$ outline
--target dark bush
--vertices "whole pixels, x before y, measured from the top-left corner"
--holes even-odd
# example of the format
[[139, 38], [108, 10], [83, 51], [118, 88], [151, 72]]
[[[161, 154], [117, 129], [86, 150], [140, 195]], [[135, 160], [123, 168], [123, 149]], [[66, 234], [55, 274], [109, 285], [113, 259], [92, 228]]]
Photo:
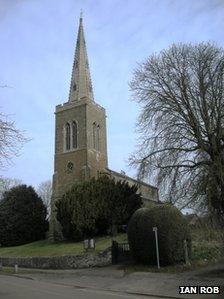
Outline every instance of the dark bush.
[[93, 178], [90, 180], [75, 185], [67, 192], [55, 203], [57, 210], [57, 220], [61, 223], [63, 234], [66, 239], [79, 240], [83, 238], [107, 233], [107, 232], [112, 226], [123, 225], [127, 224], [133, 214], [142, 204], [140, 195], [136, 193], [137, 191], [137, 186], [129, 186], [127, 182], [117, 182], [113, 179], [111, 179], [107, 176], [103, 176], [98, 179]]
[[31, 242], [38, 240], [43, 239], [48, 228], [48, 223], [46, 220], [46, 208], [43, 203], [41, 199], [30, 185], [28, 188], [26, 185], [20, 185], [15, 187], [4, 193], [2, 200], [0, 203], [0, 244], [3, 246], [10, 246], [19, 245]]
[[180, 211], [171, 205], [164, 204], [156, 206], [150, 209], [142, 208], [136, 211], [133, 215], [128, 226], [128, 238], [133, 258], [138, 262], [156, 265], [156, 257], [155, 234], [153, 231], [153, 227], [158, 227], [158, 238], [160, 261], [160, 265], [168, 265], [178, 263], [184, 260], [184, 240], [187, 240], [189, 256], [191, 253], [191, 246], [190, 233], [186, 221]]

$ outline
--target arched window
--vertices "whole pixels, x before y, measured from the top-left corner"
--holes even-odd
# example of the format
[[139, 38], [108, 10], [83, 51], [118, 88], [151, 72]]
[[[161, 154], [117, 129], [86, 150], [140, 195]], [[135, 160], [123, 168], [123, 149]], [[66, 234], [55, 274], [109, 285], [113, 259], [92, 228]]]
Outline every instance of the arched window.
[[78, 144], [77, 124], [76, 121], [73, 121], [72, 126], [72, 146], [73, 148], [77, 148]]
[[97, 139], [96, 141], [97, 137], [97, 133], [96, 130], [97, 132], [96, 124], [94, 121], [93, 126], [93, 148], [96, 149], [97, 143]]
[[70, 131], [71, 133], [70, 124], [68, 123], [66, 123], [66, 131], [65, 129], [66, 133], [66, 134], [65, 138], [66, 136], [65, 140], [66, 146], [66, 150], [70, 150]]

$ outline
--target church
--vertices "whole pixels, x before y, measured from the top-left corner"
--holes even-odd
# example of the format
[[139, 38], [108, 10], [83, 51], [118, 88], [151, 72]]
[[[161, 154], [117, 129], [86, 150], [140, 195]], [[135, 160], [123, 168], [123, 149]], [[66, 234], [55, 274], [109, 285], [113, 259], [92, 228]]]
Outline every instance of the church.
[[105, 174], [117, 180], [127, 181], [130, 185], [137, 184], [138, 190], [141, 194], [144, 201], [159, 201], [158, 188], [132, 178], [125, 175], [125, 173], [118, 173], [108, 168], [107, 145], [106, 122], [106, 114], [105, 109], [95, 102], [93, 92], [86, 46], [83, 25], [83, 19], [80, 15], [78, 34], [72, 71], [71, 82], [68, 101], [66, 103], [56, 106], [55, 117], [55, 148], [54, 167], [53, 184], [52, 207], [50, 226], [50, 234], [54, 235], [58, 225], [55, 218], [56, 212], [54, 206], [54, 202], [64, 194], [73, 184], [87, 180], [93, 177], [98, 177]]

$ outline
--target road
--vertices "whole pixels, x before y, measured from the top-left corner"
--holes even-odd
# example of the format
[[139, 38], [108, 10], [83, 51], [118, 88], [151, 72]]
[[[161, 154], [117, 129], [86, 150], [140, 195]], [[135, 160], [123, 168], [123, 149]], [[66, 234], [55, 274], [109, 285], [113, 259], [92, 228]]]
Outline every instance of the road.
[[76, 288], [69, 286], [51, 283], [42, 281], [23, 278], [18, 277], [14, 276], [0, 275], [0, 298], [3, 299], [67, 299], [123, 299], [121, 298], [128, 299], [147, 299], [159, 299], [159, 297], [136, 295], [120, 293], [100, 290], [96, 290], [85, 288]]

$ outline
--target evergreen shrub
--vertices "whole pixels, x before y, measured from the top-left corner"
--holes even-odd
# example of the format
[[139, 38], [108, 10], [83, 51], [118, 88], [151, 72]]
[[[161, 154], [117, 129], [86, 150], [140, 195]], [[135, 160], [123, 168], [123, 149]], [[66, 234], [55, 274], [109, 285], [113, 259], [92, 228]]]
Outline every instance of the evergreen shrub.
[[138, 188], [135, 186], [131, 186], [126, 182], [116, 181], [107, 176], [103, 176], [97, 179], [93, 178], [88, 181], [76, 184], [55, 203], [57, 211], [57, 219], [61, 224], [64, 237], [69, 240], [80, 240], [86, 237], [107, 234], [107, 232], [112, 226], [123, 225], [127, 224], [133, 214], [142, 204], [140, 195], [136, 193]]
[[4, 193], [2, 199], [0, 203], [0, 244], [3, 246], [12, 246], [19, 245], [39, 240], [45, 238], [45, 233], [48, 228], [48, 223], [46, 219], [47, 213], [46, 208], [41, 199], [37, 194], [32, 186], [20, 185], [10, 189], [10, 190]]

